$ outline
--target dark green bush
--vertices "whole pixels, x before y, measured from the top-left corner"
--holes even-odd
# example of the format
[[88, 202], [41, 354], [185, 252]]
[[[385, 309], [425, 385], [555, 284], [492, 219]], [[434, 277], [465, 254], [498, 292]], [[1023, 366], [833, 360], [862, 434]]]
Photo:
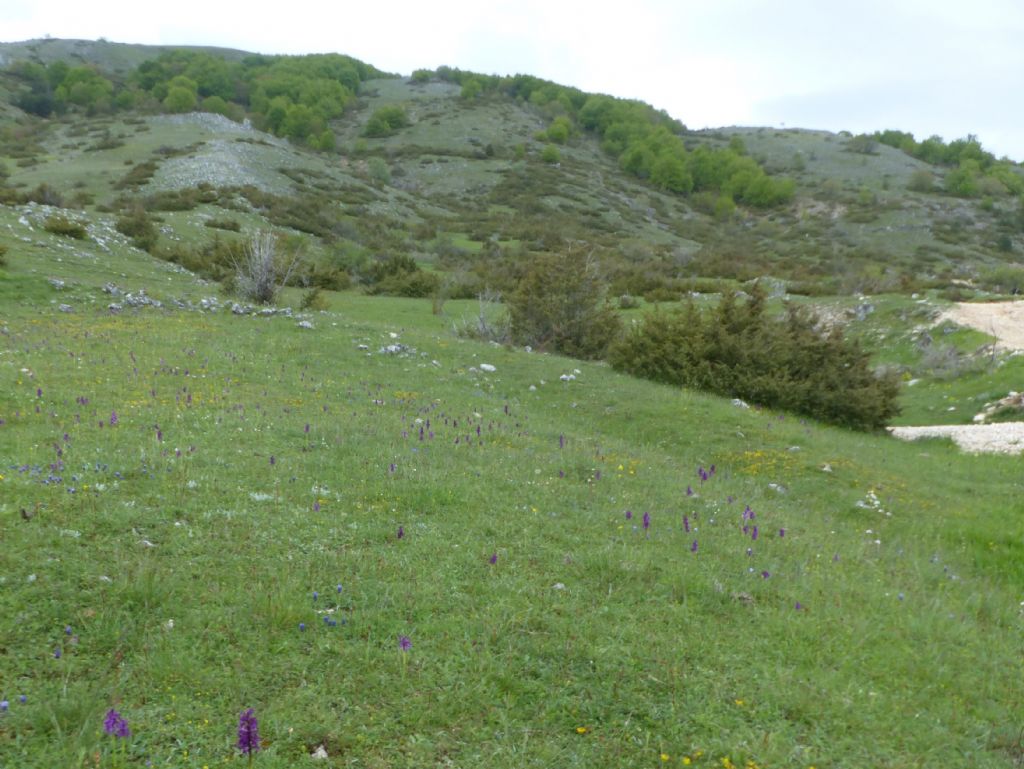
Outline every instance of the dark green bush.
[[87, 234], [87, 229], [82, 223], [58, 214], [51, 214], [44, 222], [43, 226], [45, 230], [54, 234], [81, 240], [86, 238]]
[[512, 337], [516, 343], [584, 359], [597, 359], [604, 356], [610, 344], [621, 331], [621, 319], [605, 298], [606, 288], [597, 273], [596, 263], [580, 251], [561, 254], [547, 254], [533, 261], [508, 302]]
[[432, 295], [439, 287], [439, 276], [421, 270], [413, 257], [401, 254], [388, 257], [374, 262], [364, 276], [364, 280], [368, 284], [367, 292], [374, 295], [385, 295], [411, 297], [426, 297]]
[[609, 361], [615, 369], [648, 379], [748, 400], [761, 405], [791, 411], [847, 427], [869, 430], [883, 427], [898, 411], [896, 403], [898, 384], [894, 374], [878, 375], [869, 366], [869, 356], [837, 328], [826, 333], [818, 330], [816, 318], [792, 306], [783, 318], [766, 316], [763, 292], [756, 288], [750, 298], [741, 302], [735, 294], [727, 294], [713, 311], [701, 312], [692, 302], [679, 312], [651, 314], [609, 350]]
[[115, 224], [115, 229], [132, 239], [132, 246], [151, 253], [157, 242], [158, 238], [158, 229], [142, 207], [135, 207], [118, 218]]
[[236, 232], [240, 232], [241, 226], [237, 220], [229, 219], [222, 219], [214, 218], [204, 222], [204, 226], [210, 228], [219, 229]]
[[149, 182], [157, 170], [158, 166], [155, 161], [145, 161], [134, 165], [113, 187], [118, 190], [132, 188], [137, 188], [143, 186]]

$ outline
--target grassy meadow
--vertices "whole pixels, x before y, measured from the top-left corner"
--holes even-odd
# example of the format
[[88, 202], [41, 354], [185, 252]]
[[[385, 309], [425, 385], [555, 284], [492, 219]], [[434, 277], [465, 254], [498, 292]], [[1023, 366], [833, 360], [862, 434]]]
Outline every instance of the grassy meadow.
[[[946, 170], [884, 146], [858, 153], [849, 136], [767, 127], [678, 132], [688, 151], [737, 144], [764, 169], [794, 180], [792, 205], [746, 210], [712, 192], [678, 196], [627, 172], [594, 134], [576, 130], [556, 147], [544, 137], [559, 109], [493, 93], [466, 99], [454, 80], [370, 79], [328, 126], [335, 148], [326, 152], [207, 113], [165, 115], [150, 93], [137, 111], [76, 109], [37, 119], [12, 106], [28, 81], [5, 69], [0, 82], [0, 769], [259, 766], [282, 767], [701, 767], [719, 769], [989, 769], [1024, 766], [1024, 527], [1020, 457], [964, 455], [945, 439], [905, 443], [626, 377], [604, 365], [470, 340], [456, 333], [481, 311], [470, 295], [510, 295], [535, 259], [579, 248], [591, 249], [626, 323], [691, 297], [702, 307], [766, 277], [774, 312], [786, 301], [808, 305], [902, 375], [900, 424], [968, 423], [985, 404], [1021, 388], [1024, 356], [989, 355], [990, 336], [940, 320], [950, 300], [1006, 298], [1019, 288], [1024, 209], [1008, 187], [971, 200], [943, 193]], [[234, 314], [221, 250], [269, 229], [304, 268], [278, 302], [296, 308], [316, 296], [315, 312]], [[0, 44], [0, 54], [47, 63], [70, 56], [123, 75], [157, 51], [79, 40]], [[374, 270], [399, 257], [436, 279], [417, 299], [367, 296], [384, 282]], [[253, 708], [263, 748], [248, 758], [237, 749], [239, 715]], [[403, 108], [409, 124], [386, 138], [366, 135], [379, 108]], [[935, 175], [931, 192], [907, 189], [922, 172]], [[131, 735], [107, 734], [116, 710]]]
[[[962, 456], [947, 442], [898, 443], [630, 379], [600, 366], [460, 340], [451, 327], [473, 304], [449, 302], [444, 316], [432, 315], [429, 301], [333, 295], [331, 312], [310, 316], [315, 329], [299, 329], [295, 320], [146, 308], [111, 316], [101, 305], [63, 314], [45, 300], [16, 302], [5, 292], [0, 350], [0, 603], [5, 625], [0, 648], [0, 766], [222, 766], [243, 761], [234, 746], [239, 712], [254, 707], [263, 740], [259, 766], [420, 767], [424, 766], [1005, 767], [1020, 764], [1022, 567], [1019, 458]], [[121, 741], [102, 732], [104, 714], [113, 707], [126, 718], [132, 735]], [[307, 758], [322, 745], [328, 761]]]

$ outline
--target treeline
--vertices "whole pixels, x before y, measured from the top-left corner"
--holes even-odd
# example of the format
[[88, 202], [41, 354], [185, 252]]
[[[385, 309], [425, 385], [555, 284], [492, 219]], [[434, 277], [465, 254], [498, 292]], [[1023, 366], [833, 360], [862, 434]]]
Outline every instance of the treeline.
[[[944, 182], [945, 191], [961, 197], [994, 196], [1010, 194], [1019, 195], [1024, 193], [1024, 179], [1013, 162], [1007, 159], [999, 160], [990, 152], [984, 150], [977, 137], [972, 135], [946, 143], [940, 136], [932, 136], [920, 142], [915, 139], [912, 133], [889, 129], [856, 139], [866, 138], [898, 149], [915, 158], [931, 165], [948, 168]], [[929, 191], [928, 180], [919, 175], [913, 185], [921, 191]]]
[[123, 79], [109, 76], [93, 66], [71, 66], [62, 61], [44, 65], [32, 62], [17, 62], [9, 70], [27, 86], [14, 103], [25, 111], [45, 118], [77, 109], [91, 115], [127, 110], [180, 113], [198, 110], [221, 114], [239, 122], [248, 115], [259, 128], [318, 149], [333, 149], [334, 137], [327, 124], [353, 102], [363, 81], [390, 76], [352, 57], [336, 54], [293, 56], [252, 55], [233, 62], [209, 53], [173, 49], [140, 65]]
[[[741, 144], [719, 149], [702, 146], [688, 151], [681, 135], [686, 129], [681, 122], [643, 102], [585, 92], [528, 75], [516, 75], [508, 77], [482, 75], [441, 66], [434, 74], [438, 79], [461, 85], [461, 98], [470, 102], [489, 94], [499, 94], [533, 105], [552, 120], [549, 128], [536, 138], [555, 144], [566, 144], [576, 132], [587, 132], [598, 139], [603, 150], [616, 158], [624, 170], [664, 190], [683, 195], [699, 192], [719, 194], [723, 206], [735, 202], [762, 208], [788, 203], [793, 199], [795, 184], [791, 179], [770, 177], [757, 162], [745, 154]], [[427, 74], [421, 70], [414, 73], [413, 82], [423, 82]]]

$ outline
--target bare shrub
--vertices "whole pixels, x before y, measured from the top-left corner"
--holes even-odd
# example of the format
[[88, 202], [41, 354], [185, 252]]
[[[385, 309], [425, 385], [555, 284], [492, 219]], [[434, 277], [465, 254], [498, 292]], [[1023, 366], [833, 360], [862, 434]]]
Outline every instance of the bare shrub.
[[456, 335], [481, 341], [489, 341], [504, 344], [510, 340], [510, 324], [508, 312], [500, 306], [500, 293], [487, 289], [478, 295], [479, 308], [477, 316], [472, 319], [463, 319], [459, 324], [453, 324]]
[[233, 262], [235, 273], [235, 290], [244, 299], [264, 304], [273, 303], [281, 290], [288, 281], [299, 264], [298, 254], [285, 255], [279, 251], [278, 240], [274, 233], [265, 230], [254, 233], [244, 248], [242, 258]]

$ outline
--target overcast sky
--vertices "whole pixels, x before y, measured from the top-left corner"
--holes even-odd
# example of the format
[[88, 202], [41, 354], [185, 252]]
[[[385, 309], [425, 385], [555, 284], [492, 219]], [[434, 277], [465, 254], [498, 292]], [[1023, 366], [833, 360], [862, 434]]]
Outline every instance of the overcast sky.
[[633, 0], [613, 3], [573, 0], [431, 0], [386, 2], [329, 0], [291, 2], [184, 0], [157, 4], [116, 0], [0, 0], [0, 35], [5, 42], [49, 36], [138, 43], [216, 45], [266, 53], [341, 52], [385, 70], [408, 75], [413, 69], [446, 65], [490, 74], [528, 73], [586, 90], [643, 99], [695, 128], [731, 125], [778, 125], [858, 132], [894, 128], [913, 132], [919, 140], [936, 133], [948, 141], [974, 132], [993, 153], [1024, 161], [1024, 0], [857, 0]]

